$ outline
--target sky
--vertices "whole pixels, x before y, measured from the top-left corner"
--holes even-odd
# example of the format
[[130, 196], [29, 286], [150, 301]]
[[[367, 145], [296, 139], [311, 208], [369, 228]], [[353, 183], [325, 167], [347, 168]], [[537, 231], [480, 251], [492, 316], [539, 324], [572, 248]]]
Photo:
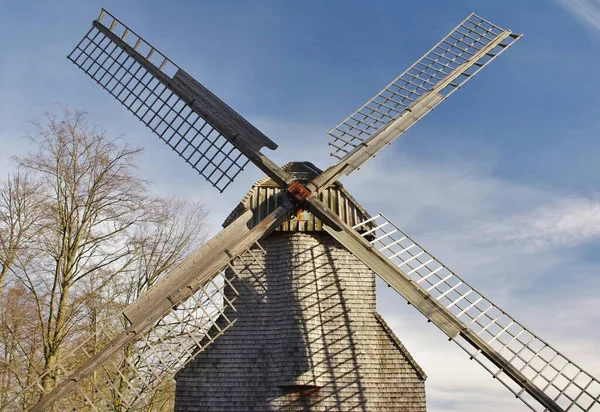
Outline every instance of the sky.
[[[60, 102], [89, 112], [89, 122], [146, 149], [138, 173], [152, 181], [155, 194], [201, 199], [209, 209], [212, 234], [262, 173], [251, 166], [221, 195], [168, 149], [116, 101], [65, 58], [105, 7], [253, 123], [280, 146], [276, 151], [265, 153], [279, 164], [294, 160], [310, 160], [323, 169], [332, 164], [325, 133], [367, 101], [473, 11], [498, 25], [525, 34], [523, 38], [393, 144], [342, 183], [371, 214], [382, 213], [507, 312], [595, 376], [600, 376], [600, 196], [598, 185], [600, 149], [600, 0], [517, 0], [327, 1], [73, 1], [0, 1], [0, 173], [4, 176], [15, 168], [9, 157], [32, 149], [23, 137], [33, 128], [28, 122]], [[529, 410], [399, 297], [381, 286], [378, 293], [378, 309], [427, 374], [428, 410], [432, 412]]]

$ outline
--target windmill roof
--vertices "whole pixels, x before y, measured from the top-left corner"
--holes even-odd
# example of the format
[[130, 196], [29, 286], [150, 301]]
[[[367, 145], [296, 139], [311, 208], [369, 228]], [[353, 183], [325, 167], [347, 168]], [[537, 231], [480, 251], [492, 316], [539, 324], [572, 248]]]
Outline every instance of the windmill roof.
[[[282, 167], [283, 170], [293, 175], [295, 179], [303, 183], [307, 183], [319, 175], [323, 171], [312, 163], [307, 161], [297, 161], [295, 162], [289, 162]], [[264, 177], [255, 183], [254, 186], [260, 186], [269, 185], [280, 186], [269, 177]]]

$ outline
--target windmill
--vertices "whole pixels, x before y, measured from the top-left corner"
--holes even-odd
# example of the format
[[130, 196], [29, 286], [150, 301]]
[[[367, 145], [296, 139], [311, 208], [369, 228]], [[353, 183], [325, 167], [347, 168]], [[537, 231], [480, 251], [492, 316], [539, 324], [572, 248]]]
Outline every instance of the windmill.
[[[369, 216], [351, 201], [355, 213], [343, 215], [330, 209], [324, 200], [338, 178], [356, 170], [463, 85], [521, 37], [471, 14], [428, 52], [356, 112], [329, 132], [336, 163], [322, 172], [308, 165], [302, 170], [292, 170], [297, 164], [281, 168], [261, 152], [262, 148], [276, 149], [277, 145], [179, 67], [104, 9], [89, 31], [68, 58], [78, 66], [134, 114], [217, 189], [222, 192], [250, 162], [266, 174], [269, 182], [264, 200], [249, 207], [236, 209], [225, 228], [122, 312], [123, 324], [104, 328], [88, 339], [104, 343], [101, 350], [91, 353], [85, 341], [52, 372], [59, 383], [30, 410], [41, 411], [55, 406], [74, 409], [77, 402], [86, 402], [91, 410], [103, 409], [103, 398], [117, 398], [121, 405], [134, 407], [147, 387], [158, 387], [196, 357], [201, 358], [239, 325], [265, 298], [261, 280], [266, 276], [265, 256], [271, 253], [259, 243], [282, 227], [313, 225], [389, 285], [527, 406], [536, 411], [600, 411], [600, 382], [511, 317], [438, 260], [383, 215]], [[287, 390], [318, 388], [318, 381], [292, 381]], [[134, 350], [133, 358], [123, 358], [120, 351], [126, 346]], [[107, 377], [109, 371], [120, 379], [119, 384]], [[83, 358], [85, 362], [76, 364], [68, 360]]]

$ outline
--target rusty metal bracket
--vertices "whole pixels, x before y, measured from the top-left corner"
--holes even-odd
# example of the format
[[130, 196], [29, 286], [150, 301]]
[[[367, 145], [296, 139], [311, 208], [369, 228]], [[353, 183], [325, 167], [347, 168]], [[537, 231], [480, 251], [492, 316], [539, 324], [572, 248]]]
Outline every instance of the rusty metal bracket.
[[311, 191], [303, 184], [296, 180], [291, 183], [287, 186], [286, 193], [289, 200], [300, 210], [308, 210], [308, 203], [307, 198], [311, 195]]

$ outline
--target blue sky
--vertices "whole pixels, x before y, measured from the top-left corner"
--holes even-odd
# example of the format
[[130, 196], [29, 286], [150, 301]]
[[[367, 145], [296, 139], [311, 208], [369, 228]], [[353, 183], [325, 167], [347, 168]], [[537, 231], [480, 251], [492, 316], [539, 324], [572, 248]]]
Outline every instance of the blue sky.
[[[30, 128], [27, 122], [58, 102], [89, 111], [89, 121], [146, 149], [140, 173], [153, 182], [156, 193], [182, 195], [203, 200], [211, 210], [210, 220], [213, 232], [261, 173], [250, 168], [221, 196], [183, 163], [127, 111], [65, 58], [105, 7], [233, 107], [280, 145], [278, 151], [266, 153], [276, 161], [311, 160], [323, 168], [331, 164], [325, 133], [379, 91], [472, 11], [525, 37], [359, 172], [343, 179], [343, 183], [372, 214], [382, 212], [499, 305], [596, 376], [600, 376], [600, 313], [600, 194], [598, 190], [600, 138], [600, 0], [493, 1], [489, 0], [357, 1], [188, 1], [170, 2], [148, 1], [4, 1], [0, 1], [0, 172], [4, 175], [13, 168], [7, 157], [29, 150], [23, 137]], [[428, 374], [427, 388], [430, 412], [527, 410], [397, 297], [381, 287], [380, 311]]]

